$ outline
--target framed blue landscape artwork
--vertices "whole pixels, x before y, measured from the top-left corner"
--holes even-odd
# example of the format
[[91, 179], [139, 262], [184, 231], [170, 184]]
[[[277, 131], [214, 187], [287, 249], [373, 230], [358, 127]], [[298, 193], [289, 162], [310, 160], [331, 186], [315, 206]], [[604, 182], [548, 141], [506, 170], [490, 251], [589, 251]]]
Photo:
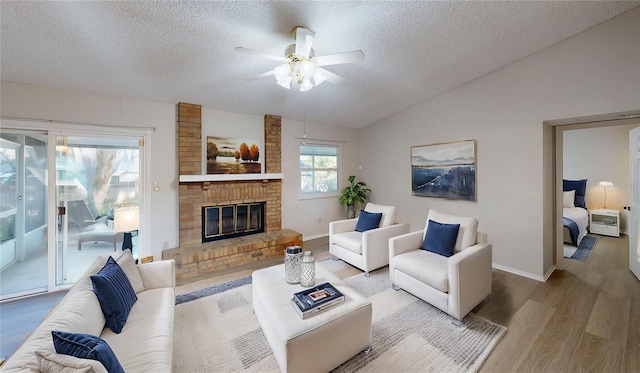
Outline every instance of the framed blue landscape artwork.
[[476, 201], [476, 140], [466, 140], [456, 142], [417, 146], [411, 146], [411, 190], [413, 195], [418, 196]]

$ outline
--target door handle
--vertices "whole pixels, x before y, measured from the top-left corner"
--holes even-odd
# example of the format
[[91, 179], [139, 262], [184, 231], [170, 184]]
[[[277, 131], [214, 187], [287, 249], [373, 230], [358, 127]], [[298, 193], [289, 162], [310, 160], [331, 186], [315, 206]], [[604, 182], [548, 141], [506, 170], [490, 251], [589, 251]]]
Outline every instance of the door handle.
[[20, 201], [24, 200], [23, 199], [23, 195], [22, 197], [21, 195], [16, 198]]

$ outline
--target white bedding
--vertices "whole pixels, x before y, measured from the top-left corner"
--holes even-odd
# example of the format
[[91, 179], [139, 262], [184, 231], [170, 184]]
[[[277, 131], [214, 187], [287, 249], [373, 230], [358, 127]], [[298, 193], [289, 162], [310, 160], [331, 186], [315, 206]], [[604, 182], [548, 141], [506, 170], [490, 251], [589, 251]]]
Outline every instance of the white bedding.
[[579, 207], [563, 207], [563, 216], [572, 220], [577, 224], [579, 231], [577, 241], [577, 245], [579, 245], [582, 239], [587, 233], [587, 228], [589, 224], [589, 218], [587, 210], [583, 208]]

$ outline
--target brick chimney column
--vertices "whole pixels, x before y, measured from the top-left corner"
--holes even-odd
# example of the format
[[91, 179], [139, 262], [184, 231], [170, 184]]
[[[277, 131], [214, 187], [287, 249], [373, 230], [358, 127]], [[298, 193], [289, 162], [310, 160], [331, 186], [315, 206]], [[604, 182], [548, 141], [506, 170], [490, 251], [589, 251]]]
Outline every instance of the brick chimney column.
[[[267, 114], [264, 116], [265, 160], [265, 173], [282, 173], [281, 158], [281, 116]], [[282, 187], [282, 182], [279, 180], [272, 180], [266, 184], [267, 192], [265, 226], [267, 232], [277, 231], [282, 229], [282, 223], [281, 219], [282, 213], [281, 209]]]

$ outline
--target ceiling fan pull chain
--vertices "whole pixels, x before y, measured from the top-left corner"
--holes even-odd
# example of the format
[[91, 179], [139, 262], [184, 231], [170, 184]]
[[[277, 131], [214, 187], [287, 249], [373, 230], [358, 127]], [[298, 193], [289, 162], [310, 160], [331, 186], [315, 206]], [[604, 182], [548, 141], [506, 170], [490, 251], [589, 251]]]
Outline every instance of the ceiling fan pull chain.
[[306, 101], [306, 91], [303, 91], [303, 135], [303, 145], [306, 145]]

